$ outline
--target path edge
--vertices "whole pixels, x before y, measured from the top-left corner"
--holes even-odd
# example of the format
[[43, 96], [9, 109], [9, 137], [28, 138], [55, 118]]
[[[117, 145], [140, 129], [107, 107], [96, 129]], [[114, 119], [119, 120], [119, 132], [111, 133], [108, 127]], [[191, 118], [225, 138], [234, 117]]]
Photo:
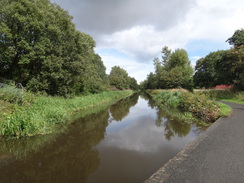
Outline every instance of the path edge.
[[162, 183], [168, 179], [170, 175], [171, 170], [173, 170], [177, 168], [179, 164], [183, 161], [190, 155], [193, 150], [197, 148], [200, 143], [204, 141], [209, 134], [217, 127], [218, 127], [222, 120], [222, 117], [217, 120], [202, 133], [194, 140], [188, 144], [175, 156], [166, 163], [153, 174], [148, 179], [143, 182], [146, 183]]

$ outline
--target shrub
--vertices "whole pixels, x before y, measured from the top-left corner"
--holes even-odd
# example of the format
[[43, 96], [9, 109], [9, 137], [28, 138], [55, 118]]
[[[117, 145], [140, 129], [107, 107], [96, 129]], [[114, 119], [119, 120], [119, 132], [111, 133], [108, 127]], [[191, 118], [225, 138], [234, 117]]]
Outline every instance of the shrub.
[[203, 120], [207, 122], [213, 122], [220, 117], [220, 110], [216, 102], [213, 101], [208, 99], [207, 96], [203, 95], [188, 93], [182, 93], [182, 99], [180, 103], [179, 108], [183, 111], [187, 111], [191, 112], [194, 116]]
[[177, 91], [162, 91], [160, 92], [156, 95], [154, 99], [160, 103], [166, 106], [175, 108], [179, 106], [181, 99], [182, 101], [181, 92]]
[[157, 104], [157, 105], [180, 109], [179, 110], [182, 112], [190, 112], [194, 116], [197, 118], [206, 122], [213, 122], [220, 117], [220, 111], [219, 107], [215, 101], [209, 100], [207, 96], [202, 94], [194, 94], [189, 92], [171, 91], [162, 91], [153, 97]]

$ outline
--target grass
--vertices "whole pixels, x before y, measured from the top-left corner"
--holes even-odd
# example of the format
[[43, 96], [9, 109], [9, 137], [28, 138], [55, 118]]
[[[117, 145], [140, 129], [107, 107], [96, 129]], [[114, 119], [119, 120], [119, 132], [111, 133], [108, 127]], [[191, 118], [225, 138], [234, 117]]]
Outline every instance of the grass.
[[67, 127], [67, 123], [69, 123], [79, 116], [80, 116], [80, 113], [84, 113], [84, 110], [87, 114], [92, 109], [96, 107], [106, 105], [110, 105], [115, 102], [123, 98], [130, 96], [134, 92], [130, 91], [108, 91], [103, 93], [84, 96], [78, 96], [70, 99], [59, 97], [54, 97], [32, 94], [34, 93], [26, 93], [24, 98], [23, 105], [18, 107], [13, 111], [5, 115], [2, 123], [0, 123], [0, 130], [1, 136], [14, 137], [32, 136], [40, 134], [49, 134], [58, 132], [62, 131]]
[[239, 91], [223, 90], [203, 90], [195, 92], [198, 93], [203, 94], [205, 95], [212, 99], [217, 100], [225, 101], [239, 104], [244, 104], [244, 93], [243, 91]]
[[220, 115], [221, 117], [225, 117], [229, 116], [232, 112], [232, 111], [231, 107], [227, 105], [220, 102], [218, 102], [217, 105], [219, 106], [220, 110]]

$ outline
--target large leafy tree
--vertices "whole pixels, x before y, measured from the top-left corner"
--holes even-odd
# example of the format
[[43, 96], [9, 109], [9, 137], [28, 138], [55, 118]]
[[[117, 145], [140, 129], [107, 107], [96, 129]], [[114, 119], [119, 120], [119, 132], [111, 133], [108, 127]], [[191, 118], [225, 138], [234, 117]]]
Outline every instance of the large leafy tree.
[[[58, 5], [50, 3], [50, 0], [1, 0], [0, 13], [0, 77], [13, 80], [21, 83], [25, 86], [34, 91], [44, 91], [53, 95], [65, 95], [82, 91], [89, 87], [86, 78], [89, 72], [94, 70], [91, 64], [103, 65], [100, 60], [96, 58], [93, 48], [95, 47], [95, 42], [89, 35], [82, 33], [76, 30], [75, 26], [72, 22], [72, 17]], [[103, 66], [101, 71], [104, 71]]]
[[226, 42], [230, 43], [228, 44], [235, 46], [233, 47], [238, 47], [244, 45], [244, 29], [238, 29], [240, 30], [236, 30], [232, 36], [233, 37], [228, 38]]
[[195, 86], [200, 87], [205, 87], [209, 88], [219, 84], [236, 84], [240, 89], [244, 90], [244, 30], [240, 29], [235, 32], [232, 37], [231, 37], [226, 41], [234, 47], [228, 50], [213, 52], [209, 54], [205, 57], [198, 60], [195, 69], [196, 71], [194, 77]]
[[122, 68], [118, 66], [114, 66], [114, 68], [113, 66], [109, 75], [109, 79], [110, 85], [114, 86], [119, 89], [127, 89], [129, 88], [128, 77], [129, 77], [127, 71]]
[[110, 85], [115, 87], [121, 90], [124, 89], [131, 89], [135, 90], [139, 89], [139, 85], [137, 83], [136, 79], [129, 76], [127, 72], [127, 71], [122, 68], [118, 66], [113, 66], [115, 67], [112, 67], [111, 71], [108, 77]]
[[222, 63], [219, 63], [219, 67], [217, 68], [222, 69], [229, 68], [229, 72], [230, 76], [236, 83], [237, 87], [239, 87], [239, 89], [244, 90], [244, 29], [238, 29], [240, 30], [236, 30], [232, 36], [226, 41], [230, 43], [229, 44], [234, 46], [234, 48], [231, 48], [225, 58], [224, 58]]
[[183, 49], [177, 49], [173, 52], [167, 47], [165, 46], [162, 50], [162, 59], [156, 58], [154, 59], [155, 73], [155, 74], [151, 73], [148, 75], [147, 82], [143, 82], [146, 83], [147, 87], [152, 89], [159, 88], [176, 88], [180, 87], [190, 89], [193, 87], [193, 81], [192, 77], [193, 73], [193, 68], [191, 67], [187, 52]]
[[209, 53], [206, 57], [199, 59], [196, 64], [195, 69], [194, 79], [195, 87], [199, 87], [201, 88], [203, 87], [210, 88], [218, 84], [222, 84], [222, 83], [224, 79], [222, 79], [226, 76], [222, 74], [222, 77], [220, 74], [216, 69], [217, 66], [216, 66], [218, 62], [222, 61], [225, 55], [226, 55], [226, 51], [216, 51], [218, 52], [213, 52]]

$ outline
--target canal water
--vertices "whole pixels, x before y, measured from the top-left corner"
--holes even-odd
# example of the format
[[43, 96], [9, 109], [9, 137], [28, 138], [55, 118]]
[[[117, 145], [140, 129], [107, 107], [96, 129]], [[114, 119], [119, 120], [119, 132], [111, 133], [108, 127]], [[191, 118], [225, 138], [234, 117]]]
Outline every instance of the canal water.
[[199, 133], [195, 127], [172, 119], [162, 110], [158, 109], [146, 95], [135, 95], [129, 98], [124, 99], [101, 112], [82, 118], [71, 124], [70, 128], [64, 133], [57, 136], [48, 135], [48, 136], [33, 137], [32, 139], [12, 140], [1, 142], [0, 153], [0, 183], [31, 183], [35, 182], [48, 183], [66, 183], [70, 182], [75, 183], [136, 183], [142, 182], [149, 177], [165, 163], [179, 152], [185, 145], [193, 140]]

